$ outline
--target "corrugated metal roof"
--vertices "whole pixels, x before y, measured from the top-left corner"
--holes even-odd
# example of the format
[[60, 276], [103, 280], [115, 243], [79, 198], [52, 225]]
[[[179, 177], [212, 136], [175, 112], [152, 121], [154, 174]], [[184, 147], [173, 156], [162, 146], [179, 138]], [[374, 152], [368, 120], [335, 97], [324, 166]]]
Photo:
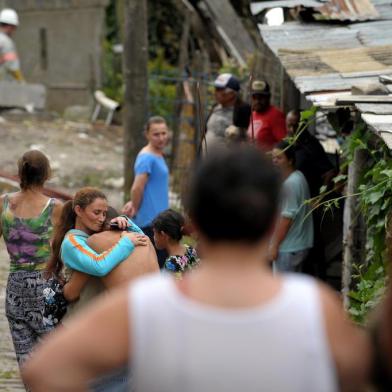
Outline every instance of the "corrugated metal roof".
[[[298, 89], [313, 103], [324, 108], [334, 107], [336, 99], [351, 93], [351, 88], [355, 85], [367, 83], [375, 83], [379, 81], [379, 76], [383, 74], [392, 74], [392, 0], [373, 0], [374, 7], [381, 13], [382, 20], [351, 24], [346, 26], [340, 26], [316, 23], [308, 23], [304, 24], [296, 22], [288, 23], [278, 26], [259, 26], [263, 39], [279, 59]], [[356, 108], [360, 111], [363, 119], [386, 143], [392, 150], [392, 104], [381, 104], [355, 104]]]
[[377, 19], [381, 16], [374, 4], [369, 0], [297, 0], [276, 0], [274, 1], [253, 2], [250, 7], [253, 15], [256, 15], [264, 10], [277, 7], [292, 8], [300, 6], [314, 9], [314, 18], [321, 20], [357, 21]]
[[[348, 90], [360, 80], [366, 82], [374, 82], [378, 80], [378, 75], [382, 73], [390, 74], [392, 70], [392, 20], [387, 21], [381, 21], [358, 23], [346, 26], [329, 25], [317, 23], [306, 23], [292, 22], [277, 26], [258, 25], [264, 40], [281, 61], [284, 67], [301, 92], [306, 94], [311, 92]], [[392, 9], [392, 0], [388, 1]]]
[[293, 78], [301, 76], [308, 77], [318, 76], [328, 74], [338, 74], [337, 76], [348, 79], [373, 76], [377, 76], [382, 73], [389, 74], [392, 72], [392, 45], [387, 46], [361, 47], [340, 49], [314, 49], [300, 50], [280, 49], [278, 52], [281, 61], [289, 75]]
[[359, 39], [358, 32], [347, 27], [339, 27], [323, 24], [306, 24], [298, 22], [289, 22], [279, 26], [270, 26], [262, 24], [258, 25], [259, 29], [264, 40], [272, 50], [273, 52], [277, 53], [279, 49], [283, 48], [290, 49], [302, 49], [347, 48], [360, 47], [363, 45]]
[[273, 0], [269, 1], [252, 2], [250, 6], [251, 12], [254, 16], [261, 12], [265, 10], [277, 7], [292, 8], [298, 6], [310, 7], [311, 8], [320, 6], [320, 2], [317, 0]]
[[392, 115], [392, 104], [370, 104], [358, 103], [354, 106], [363, 113], [373, 114], [380, 115]]
[[316, 10], [321, 13], [320, 19], [347, 21], [369, 20], [376, 19], [380, 16], [377, 10], [370, 0], [330, 0]]
[[378, 114], [365, 113], [361, 112], [361, 116], [363, 120], [373, 131], [381, 137], [390, 149], [392, 149], [392, 115], [388, 114], [382, 114], [376, 115]]
[[372, 2], [376, 8], [379, 14], [379, 19], [392, 19], [392, 6], [390, 0], [372, 0]]

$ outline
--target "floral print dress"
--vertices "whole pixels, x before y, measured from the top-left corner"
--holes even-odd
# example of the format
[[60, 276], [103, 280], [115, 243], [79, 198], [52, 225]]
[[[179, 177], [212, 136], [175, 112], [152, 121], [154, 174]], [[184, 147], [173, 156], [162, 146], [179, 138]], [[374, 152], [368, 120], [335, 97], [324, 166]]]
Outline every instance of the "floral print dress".
[[164, 267], [165, 270], [175, 275], [177, 279], [181, 279], [184, 272], [191, 270], [196, 267], [199, 263], [199, 259], [196, 250], [192, 247], [188, 245], [185, 245], [186, 250], [184, 255], [173, 255], [168, 257], [165, 262]]
[[50, 256], [50, 239], [53, 231], [52, 214], [55, 203], [55, 199], [50, 199], [38, 217], [30, 218], [21, 218], [15, 215], [9, 206], [9, 196], [5, 195], [3, 202], [3, 210], [0, 218], [0, 222], [4, 239], [10, 259], [10, 271], [7, 282], [5, 308], [18, 363], [22, 363], [28, 356], [34, 346], [43, 335], [53, 328], [44, 323], [44, 291], [46, 284], [43, 274]]

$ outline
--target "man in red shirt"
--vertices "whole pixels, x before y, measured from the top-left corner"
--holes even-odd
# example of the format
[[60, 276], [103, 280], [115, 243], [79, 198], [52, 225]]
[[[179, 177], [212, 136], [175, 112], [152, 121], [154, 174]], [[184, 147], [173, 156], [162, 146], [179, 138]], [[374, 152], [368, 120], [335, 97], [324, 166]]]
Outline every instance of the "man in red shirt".
[[254, 80], [251, 87], [252, 101], [252, 115], [248, 130], [248, 137], [250, 140], [255, 139], [257, 143], [264, 151], [271, 151], [275, 144], [282, 140], [287, 134], [284, 114], [276, 107], [270, 104], [271, 95], [269, 86], [267, 82], [260, 80]]

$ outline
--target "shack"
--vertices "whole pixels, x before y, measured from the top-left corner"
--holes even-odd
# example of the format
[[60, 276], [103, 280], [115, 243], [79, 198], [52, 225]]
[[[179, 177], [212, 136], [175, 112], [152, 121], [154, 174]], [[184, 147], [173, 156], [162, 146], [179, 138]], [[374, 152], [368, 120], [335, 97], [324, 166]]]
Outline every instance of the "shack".
[[[331, 0], [324, 2], [313, 0], [278, 0], [252, 3], [252, 13], [262, 21], [261, 15], [272, 8], [281, 7], [286, 15], [290, 14], [289, 21], [277, 26], [259, 24], [260, 35], [272, 54], [274, 65], [278, 71], [275, 83], [281, 91], [281, 106], [286, 110], [297, 107], [303, 109], [313, 105], [327, 113], [336, 113], [339, 108], [346, 107], [355, 110], [371, 131], [385, 142], [388, 147], [392, 149], [392, 70], [392, 0]], [[350, 288], [353, 262], [362, 256], [358, 252], [358, 244], [362, 230], [357, 229], [359, 225], [357, 199], [353, 197], [347, 199], [344, 207], [343, 258], [342, 284], [344, 295]], [[352, 195], [356, 192], [359, 175], [367, 158], [358, 151], [349, 170], [347, 188]]]

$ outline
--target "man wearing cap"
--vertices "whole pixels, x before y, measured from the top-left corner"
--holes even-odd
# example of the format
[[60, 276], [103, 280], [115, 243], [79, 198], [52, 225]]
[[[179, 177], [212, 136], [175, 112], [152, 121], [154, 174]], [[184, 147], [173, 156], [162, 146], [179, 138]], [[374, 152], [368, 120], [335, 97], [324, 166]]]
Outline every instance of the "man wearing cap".
[[3, 9], [0, 13], [0, 79], [4, 79], [7, 74], [11, 75], [14, 79], [20, 82], [24, 80], [23, 76], [20, 69], [20, 64], [13, 40], [10, 38], [19, 24], [18, 14], [12, 9]]
[[248, 138], [251, 140], [255, 140], [257, 143], [264, 151], [271, 151], [275, 144], [282, 140], [287, 134], [284, 114], [277, 108], [270, 104], [271, 95], [270, 92], [270, 88], [267, 82], [260, 80], [256, 80], [252, 82], [251, 89], [252, 115], [248, 130]]
[[207, 122], [207, 128], [206, 139], [207, 149], [213, 146], [222, 145], [226, 144], [225, 133], [227, 128], [233, 124], [233, 116], [234, 106], [237, 99], [240, 88], [240, 83], [236, 77], [229, 73], [223, 73], [218, 76], [214, 83], [216, 104], [212, 110]]

